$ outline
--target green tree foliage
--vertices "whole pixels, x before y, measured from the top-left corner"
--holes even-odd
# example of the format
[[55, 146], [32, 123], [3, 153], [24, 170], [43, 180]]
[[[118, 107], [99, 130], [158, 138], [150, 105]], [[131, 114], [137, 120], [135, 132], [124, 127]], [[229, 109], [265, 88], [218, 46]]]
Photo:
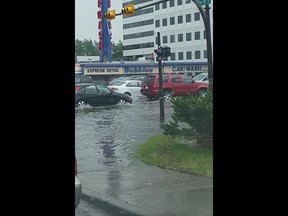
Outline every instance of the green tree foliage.
[[92, 40], [88, 40], [86, 38], [83, 42], [82, 41], [83, 45], [85, 51], [85, 55], [90, 56], [95, 56], [97, 55], [96, 48], [93, 44]]
[[194, 96], [176, 97], [172, 98], [174, 112], [172, 116], [172, 121], [166, 124], [162, 124], [161, 126], [164, 135], [169, 135], [173, 137], [184, 137], [190, 139], [196, 139], [199, 144], [205, 147], [213, 148], [213, 94], [212, 90], [208, 90], [205, 96]]
[[[99, 42], [85, 39], [83, 41], [76, 39], [75, 42], [75, 56], [99, 56], [100, 54], [99, 46]], [[112, 44], [112, 57], [113, 61], [119, 61], [122, 59], [123, 55], [123, 45], [121, 41], [119, 39], [119, 41], [116, 45], [113, 41]]]
[[75, 55], [78, 56], [83, 56], [85, 55], [85, 51], [84, 47], [82, 43], [82, 41], [81, 41], [77, 39], [76, 38], [75, 45]]
[[113, 41], [112, 46], [112, 59], [115, 61], [121, 61], [121, 60], [123, 57], [123, 43], [119, 40], [118, 44], [115, 44]]

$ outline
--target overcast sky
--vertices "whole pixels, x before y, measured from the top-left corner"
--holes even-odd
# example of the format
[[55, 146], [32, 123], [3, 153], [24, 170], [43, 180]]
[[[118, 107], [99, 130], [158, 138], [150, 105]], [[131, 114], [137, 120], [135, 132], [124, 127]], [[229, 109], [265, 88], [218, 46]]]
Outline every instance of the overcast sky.
[[[75, 39], [83, 40], [85, 39], [99, 42], [98, 34], [99, 30], [98, 29], [98, 24], [97, 11], [99, 10], [98, 5], [98, 0], [75, 0]], [[113, 41], [117, 44], [119, 40], [123, 41], [122, 34], [122, 16], [117, 16], [114, 20], [111, 21], [112, 27], [111, 32], [112, 30], [112, 36], [111, 41]], [[111, 0], [111, 5], [110, 10], [116, 9], [116, 13], [121, 13], [122, 4], [122, 0]]]

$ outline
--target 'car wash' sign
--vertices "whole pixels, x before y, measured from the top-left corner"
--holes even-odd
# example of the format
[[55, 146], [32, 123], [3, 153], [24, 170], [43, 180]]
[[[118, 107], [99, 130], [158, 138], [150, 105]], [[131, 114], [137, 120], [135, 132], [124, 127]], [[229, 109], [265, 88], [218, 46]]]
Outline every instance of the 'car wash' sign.
[[98, 68], [86, 68], [85, 71], [87, 73], [84, 73], [88, 75], [99, 74], [116, 74], [120, 73], [120, 68], [102, 68], [96, 67]]
[[192, 72], [199, 71], [203, 70], [201, 68], [201, 66], [197, 65], [193, 65], [189, 66], [173, 66], [172, 69], [173, 72]]
[[124, 73], [153, 73], [153, 68], [141, 67], [124, 67]]

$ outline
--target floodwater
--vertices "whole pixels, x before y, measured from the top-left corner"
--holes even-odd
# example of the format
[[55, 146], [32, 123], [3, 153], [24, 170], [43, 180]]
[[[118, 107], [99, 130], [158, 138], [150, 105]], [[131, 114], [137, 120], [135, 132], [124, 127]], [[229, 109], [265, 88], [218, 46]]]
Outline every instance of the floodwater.
[[[133, 98], [133, 104], [119, 104], [112, 106], [92, 107], [88, 106], [83, 108], [75, 108], [75, 152], [78, 162], [78, 168], [79, 174], [88, 172], [97, 174], [106, 175], [105, 178], [110, 182], [114, 182], [116, 185], [107, 185], [106, 192], [108, 194], [113, 191], [114, 195], [119, 190], [118, 186], [121, 180], [119, 173], [127, 167], [133, 158], [133, 153], [136, 146], [145, 142], [151, 137], [162, 132], [160, 128], [160, 104], [158, 100], [154, 101], [149, 101], [144, 98]], [[170, 120], [173, 109], [171, 101], [164, 101], [165, 124]], [[84, 183], [86, 181], [82, 179]]]

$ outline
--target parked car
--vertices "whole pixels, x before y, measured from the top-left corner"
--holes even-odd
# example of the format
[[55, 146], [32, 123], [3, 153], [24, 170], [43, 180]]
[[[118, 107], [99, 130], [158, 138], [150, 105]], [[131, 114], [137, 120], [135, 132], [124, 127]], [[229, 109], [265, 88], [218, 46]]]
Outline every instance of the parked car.
[[77, 208], [80, 202], [82, 191], [82, 185], [78, 177], [78, 169], [77, 160], [75, 157], [75, 209]]
[[84, 83], [92, 83], [93, 81], [91, 77], [90, 76], [82, 75], [75, 75], [75, 84]]
[[92, 83], [93, 81], [91, 77], [90, 76], [82, 75], [75, 75], [75, 92], [78, 88], [79, 90], [79, 85], [77, 84], [84, 83]]
[[101, 85], [94, 83], [86, 83], [82, 84], [78, 84], [79, 88], [75, 91], [75, 107], [82, 107], [86, 105], [87, 104], [91, 106], [116, 105], [114, 104], [123, 103], [128, 103], [132, 104], [132, 98], [127, 95], [121, 93], [115, 92], [109, 88], [103, 85]]
[[141, 96], [140, 89], [141, 89], [141, 85], [142, 81], [140, 80], [126, 80], [122, 81], [119, 81], [115, 83], [112, 85], [108, 85], [107, 87], [113, 90], [113, 91], [128, 95], [128, 96], [132, 97], [137, 96]]
[[133, 76], [129, 75], [131, 76], [124, 76], [115, 78], [108, 83], [108, 85], [114, 85], [116, 82], [130, 80], [143, 80], [144, 78], [144, 76], [138, 75]]
[[[208, 84], [204, 82], [197, 82], [192, 79], [188, 76], [184, 74], [174, 74], [170, 73], [172, 74], [162, 74], [164, 100], [169, 100], [173, 96], [182, 96], [190, 94], [196, 95], [200, 95], [204, 94], [207, 90], [208, 88]], [[142, 83], [140, 93], [150, 99], [159, 99], [159, 74], [150, 74], [145, 77], [143, 82]]]
[[208, 83], [209, 81], [208, 77], [208, 73], [202, 73], [198, 74], [192, 78], [194, 81], [199, 82], [204, 82]]

